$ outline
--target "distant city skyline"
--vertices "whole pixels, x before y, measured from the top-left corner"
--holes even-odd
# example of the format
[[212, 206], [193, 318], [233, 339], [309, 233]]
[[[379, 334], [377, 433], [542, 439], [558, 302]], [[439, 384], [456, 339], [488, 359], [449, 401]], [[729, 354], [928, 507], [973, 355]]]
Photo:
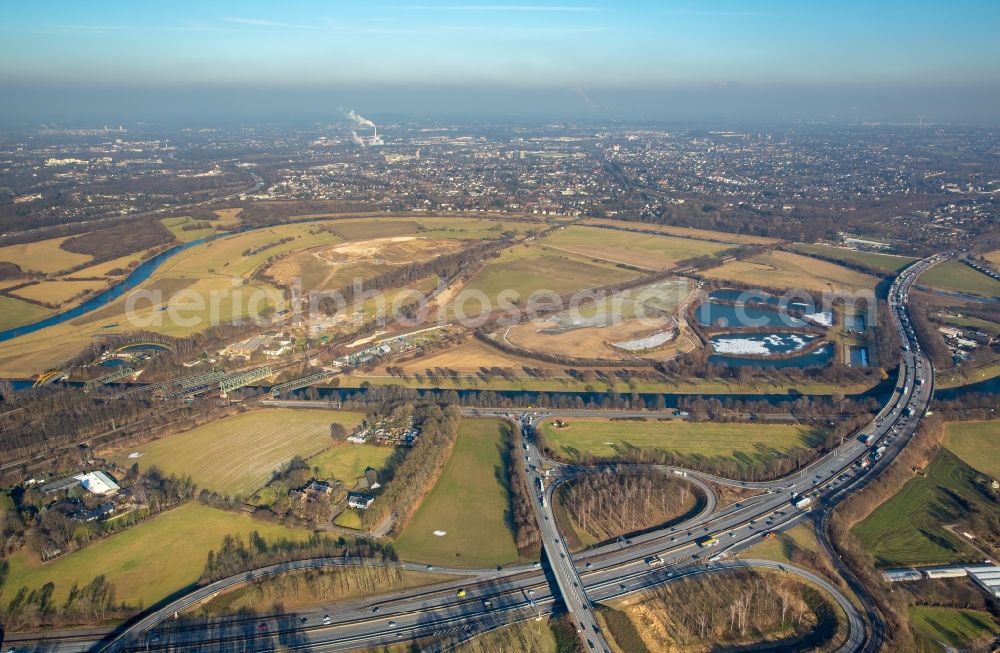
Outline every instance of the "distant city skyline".
[[[290, 117], [318, 117], [317, 107], [281, 106], [280, 97], [297, 102], [342, 101], [372, 112], [436, 115], [477, 114], [668, 119], [697, 118], [884, 120], [1000, 121], [1000, 42], [993, 33], [1000, 22], [1000, 4], [983, 0], [808, 3], [788, 0], [631, 2], [479, 2], [460, 0], [456, 2], [298, 3], [241, 2], [103, 3], [18, 3], [7, 6], [0, 30], [0, 82], [11, 92], [0, 112], [7, 119], [30, 116], [72, 117], [74, 104], [80, 114], [115, 112], [121, 117], [155, 117], [171, 107], [170, 97], [188, 97], [178, 113], [248, 115], [270, 106]], [[248, 97], [256, 107], [239, 107], [226, 97]], [[405, 106], [378, 106], [380, 100]]]

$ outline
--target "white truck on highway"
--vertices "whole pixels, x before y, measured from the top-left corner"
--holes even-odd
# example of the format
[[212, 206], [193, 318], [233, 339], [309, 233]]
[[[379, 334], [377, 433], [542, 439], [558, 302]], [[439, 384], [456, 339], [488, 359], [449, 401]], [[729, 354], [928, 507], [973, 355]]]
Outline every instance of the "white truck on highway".
[[536, 477], [535, 481], [539, 492], [538, 498], [542, 507], [547, 507], [547, 503], [543, 479], [540, 477]]
[[797, 508], [801, 509], [806, 508], [811, 505], [812, 501], [811, 497], [807, 496], [796, 496], [792, 498], [792, 505]]

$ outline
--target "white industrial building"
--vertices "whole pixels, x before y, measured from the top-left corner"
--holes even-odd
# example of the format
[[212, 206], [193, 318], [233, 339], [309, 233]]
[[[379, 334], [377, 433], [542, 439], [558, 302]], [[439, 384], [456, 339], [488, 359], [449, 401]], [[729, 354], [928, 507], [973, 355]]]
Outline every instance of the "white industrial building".
[[932, 567], [924, 568], [921, 570], [927, 578], [931, 579], [944, 578], [952, 578], [963, 577], [968, 575], [966, 568], [958, 566], [944, 566], [940, 567]]
[[79, 481], [82, 487], [92, 493], [105, 496], [117, 493], [120, 488], [117, 483], [102, 471], [93, 471], [85, 474], [80, 474], [74, 477]]
[[923, 576], [920, 571], [913, 569], [891, 569], [883, 571], [883, 575], [884, 579], [890, 582], [903, 582], [921, 580]]
[[970, 566], [966, 568], [969, 576], [982, 588], [989, 594], [996, 598], [1000, 598], [1000, 567], [993, 565], [981, 565], [977, 566]]
[[1000, 566], [992, 564], [983, 564], [979, 565], [949, 565], [936, 567], [888, 569], [882, 572], [883, 578], [889, 582], [909, 582], [930, 579], [955, 578], [968, 576], [987, 593], [996, 598], [1000, 598]]

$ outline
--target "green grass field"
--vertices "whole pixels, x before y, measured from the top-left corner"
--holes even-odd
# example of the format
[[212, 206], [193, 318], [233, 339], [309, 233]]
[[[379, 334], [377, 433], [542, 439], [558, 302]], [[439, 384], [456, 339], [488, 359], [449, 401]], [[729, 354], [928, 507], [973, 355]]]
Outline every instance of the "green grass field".
[[927, 467], [923, 474], [908, 481], [898, 493], [878, 507], [867, 519], [855, 526], [854, 531], [867, 552], [871, 554], [877, 566], [885, 567], [940, 564], [952, 562], [976, 560], [982, 556], [963, 544], [960, 538], [945, 529], [942, 525], [952, 523], [968, 510], [960, 504], [964, 501], [977, 509], [996, 510], [985, 502], [974, 485], [975, 472], [947, 449], [942, 449]]
[[[616, 267], [612, 264], [593, 261], [587, 258], [542, 247], [536, 244], [530, 247], [519, 246], [506, 250], [496, 259], [491, 260], [486, 267], [470, 279], [465, 288], [471, 291], [482, 291], [491, 302], [495, 302], [501, 292], [510, 289], [519, 293], [522, 300], [538, 290], [550, 290], [561, 296], [576, 290], [604, 286], [636, 278], [636, 273]], [[470, 300], [467, 310], [478, 310], [478, 306]]]
[[798, 252], [805, 254], [814, 254], [844, 262], [860, 264], [882, 271], [887, 274], [896, 274], [916, 259], [912, 257], [860, 251], [822, 245], [811, 244], [809, 245], [796, 245], [793, 249]]
[[946, 425], [945, 445], [968, 465], [981, 472], [1000, 480], [1000, 430], [1000, 421], [971, 421], [969, 422], [951, 422]]
[[0, 296], [0, 331], [35, 322], [45, 318], [53, 312], [49, 309], [27, 302], [17, 300], [10, 297]]
[[306, 461], [313, 470], [316, 477], [322, 479], [336, 479], [342, 481], [345, 488], [349, 489], [353, 487], [355, 479], [363, 474], [369, 466], [377, 470], [382, 470], [386, 460], [394, 451], [393, 447], [376, 446], [371, 444], [362, 445], [347, 443], [341, 443], [310, 458]]
[[[461, 422], [455, 448], [437, 483], [427, 496], [395, 543], [395, 548], [401, 559], [451, 566], [489, 566], [509, 563], [518, 559], [518, 552], [507, 521], [509, 501], [503, 478], [502, 448], [504, 444], [503, 424], [493, 419], [465, 419]], [[445, 531], [446, 535], [439, 537], [433, 531]]]
[[207, 488], [222, 494], [248, 496], [265, 484], [274, 472], [296, 455], [306, 458], [330, 447], [329, 425], [338, 421], [349, 431], [364, 417], [358, 413], [318, 410], [262, 409], [215, 421], [189, 431], [164, 437], [138, 448], [143, 454], [139, 459], [127, 459], [128, 451], [119, 452], [111, 458], [123, 467], [137, 462], [142, 470], [155, 466], [169, 474], [190, 475], [199, 488]]
[[877, 278], [829, 262], [785, 251], [774, 250], [743, 260], [732, 261], [720, 267], [707, 270], [701, 274], [707, 278], [739, 282], [774, 289], [801, 289], [813, 291], [847, 292], [874, 289], [878, 282]]
[[189, 216], [163, 218], [160, 221], [173, 235], [179, 242], [188, 242], [213, 235], [218, 232], [214, 226], [198, 229], [184, 229], [184, 227], [195, 221]]
[[348, 508], [335, 518], [334, 523], [335, 525], [360, 531], [363, 526], [360, 515], [357, 510]]
[[920, 277], [920, 284], [944, 290], [968, 293], [986, 297], [1000, 297], [1000, 282], [989, 277], [958, 261], [948, 261], [930, 269]]
[[59, 306], [68, 302], [79, 303], [83, 296], [101, 289], [105, 286], [105, 281], [56, 279], [58, 280], [44, 280], [11, 293], [20, 298], [41, 302], [48, 305]]
[[2, 589], [1, 603], [5, 605], [22, 585], [36, 590], [49, 581], [56, 585], [54, 599], [57, 603], [64, 600], [74, 581], [83, 586], [97, 575], [104, 574], [115, 587], [117, 600], [133, 605], [149, 606], [196, 581], [200, 577], [209, 551], [218, 548], [226, 534], [241, 534], [245, 541], [249, 533], [256, 530], [266, 539], [291, 538], [307, 538], [307, 532], [253, 519], [246, 514], [221, 511], [193, 501], [92, 544], [81, 550], [43, 564], [25, 549], [9, 557], [10, 574]]
[[574, 419], [565, 420], [569, 427], [557, 428], [547, 420], [542, 427], [542, 434], [548, 445], [569, 459], [585, 455], [613, 458], [630, 448], [671, 451], [684, 455], [708, 457], [727, 457], [756, 458], [783, 454], [795, 448], [804, 448], [814, 443], [817, 436], [809, 426], [785, 424], [748, 424], [692, 423], [678, 420], [660, 421], [615, 421], [600, 419]]
[[763, 540], [746, 550], [745, 557], [750, 558], [771, 560], [780, 562], [793, 563], [792, 554], [795, 550], [803, 550], [818, 553], [821, 549], [811, 525], [799, 524], [769, 540]]
[[622, 263], [648, 269], [663, 270], [674, 266], [677, 261], [698, 256], [715, 254], [729, 247], [724, 244], [689, 238], [679, 238], [583, 226], [571, 226], [556, 232], [542, 240], [540, 244], [586, 256], [616, 263]]
[[67, 240], [67, 236], [0, 247], [0, 260], [17, 264], [24, 271], [36, 271], [46, 274], [50, 274], [85, 264], [94, 258], [89, 255], [70, 252], [61, 248], [62, 243]]
[[393, 217], [365, 218], [354, 220], [340, 220], [329, 222], [330, 230], [340, 238], [347, 241], [410, 235], [417, 235], [423, 237], [435, 237], [468, 239], [497, 238], [504, 230], [520, 234], [527, 229], [540, 228], [542, 223], [535, 225], [518, 222], [505, 222], [502, 217], [467, 217], [461, 216], [432, 218], [420, 216], [399, 216]]
[[652, 232], [663, 235], [719, 242], [732, 245], [753, 244], [767, 244], [774, 243], [778, 239], [736, 233], [660, 224], [640, 223], [627, 224], [619, 220], [607, 218], [586, 218], [579, 222], [583, 226], [603, 226], [617, 229], [628, 228], [634, 228], [644, 232]]
[[975, 643], [982, 643], [984, 639], [1000, 634], [1000, 627], [987, 612], [975, 610], [918, 606], [910, 608], [910, 614], [913, 626], [921, 633], [937, 642], [942, 642], [947, 645], [964, 649]]

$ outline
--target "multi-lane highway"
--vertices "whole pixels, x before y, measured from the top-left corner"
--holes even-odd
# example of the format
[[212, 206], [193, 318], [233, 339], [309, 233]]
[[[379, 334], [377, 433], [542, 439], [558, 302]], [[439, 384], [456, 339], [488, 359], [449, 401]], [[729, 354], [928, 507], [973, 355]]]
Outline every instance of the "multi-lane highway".
[[[664, 532], [658, 531], [631, 538], [627, 544], [620, 542], [593, 549], [587, 555], [601, 554], [603, 563], [624, 565], [641, 555], [654, 564], [678, 564], [708, 556], [710, 561], [719, 560], [759, 541], [761, 533], [789, 527], [816, 504], [824, 511], [847, 492], [863, 484], [892, 459], [911, 437], [928, 405], [933, 391], [933, 371], [929, 361], [921, 352], [906, 307], [906, 300], [911, 284], [925, 270], [944, 258], [933, 257], [917, 263], [901, 275], [890, 288], [889, 303], [902, 347], [900, 371], [891, 400], [857, 438], [849, 439], [835, 451], [793, 475], [769, 482], [740, 484], [763, 489], [766, 494], [700, 520], [670, 529], [669, 547], [664, 548]], [[548, 555], [555, 547], [562, 559], [554, 561], [555, 576], [561, 593], [576, 592], [566, 601], [569, 611], [584, 625], [589, 625], [592, 613], [586, 593], [576, 586], [565, 588], [574, 578], [563, 563], [569, 556], [554, 524], [543, 523], [543, 535]], [[529, 445], [531, 456], [548, 466], [556, 477], [548, 489], [549, 494], [567, 468], [542, 459], [536, 447]], [[673, 469], [693, 479], [706, 477], [702, 474]], [[724, 479], [708, 477], [715, 482], [728, 482]]]
[[[903, 343], [897, 383], [891, 399], [870, 424], [829, 454], [793, 475], [767, 482], [742, 483], [677, 468], [661, 468], [685, 476], [705, 490], [712, 506], [684, 524], [666, 527], [570, 555], [551, 514], [553, 486], [582, 473], [605, 472], [607, 468], [587, 469], [544, 461], [530, 430], [536, 416], [526, 417], [526, 460], [547, 559], [547, 569], [529, 566], [484, 570], [437, 570], [465, 576], [429, 588], [413, 589], [371, 600], [350, 600], [288, 618], [254, 618], [250, 625], [236, 617], [225, 627], [181, 627], [172, 621], [177, 612], [220, 590], [206, 587], [149, 613], [100, 642], [54, 643], [43, 651], [203, 650], [228, 638], [280, 641], [291, 650], [343, 651], [444, 633], [461, 638], [500, 625], [549, 613], [558, 601], [568, 608], [589, 650], [610, 650], [593, 614], [592, 603], [606, 601], [693, 573], [714, 573], [737, 566], [777, 564], [732, 559], [737, 552], [760, 541], [762, 533], [790, 528], [809, 514], [822, 524], [834, 504], [869, 481], [904, 447], [916, 429], [933, 393], [933, 371], [917, 342], [906, 308], [907, 293], [920, 273], [947, 257], [937, 256], [914, 263], [899, 276], [889, 291], [892, 319]], [[866, 628], [862, 615], [835, 587], [801, 569], [780, 565], [822, 587], [844, 608], [850, 632], [840, 651], [877, 650], [880, 637], [878, 623]], [[732, 484], [760, 490], [762, 494], [716, 511], [712, 491], [703, 481]], [[219, 582], [227, 586], [272, 573], [267, 567]], [[707, 537], [719, 543], [708, 547], [698, 543]], [[808, 496], [808, 505], [793, 506]], [[550, 476], [543, 476], [542, 468], [551, 468]]]
[[553, 494], [555, 483], [545, 486], [546, 479], [541, 466], [542, 457], [535, 443], [524, 439], [526, 474], [529, 495], [533, 492], [537, 498], [534, 504], [544, 550], [562, 600], [578, 632], [590, 650], [596, 650], [602, 653], [611, 653], [610, 646], [599, 626], [579, 572], [564, 538], [560, 535], [552, 508], [555, 498]]

